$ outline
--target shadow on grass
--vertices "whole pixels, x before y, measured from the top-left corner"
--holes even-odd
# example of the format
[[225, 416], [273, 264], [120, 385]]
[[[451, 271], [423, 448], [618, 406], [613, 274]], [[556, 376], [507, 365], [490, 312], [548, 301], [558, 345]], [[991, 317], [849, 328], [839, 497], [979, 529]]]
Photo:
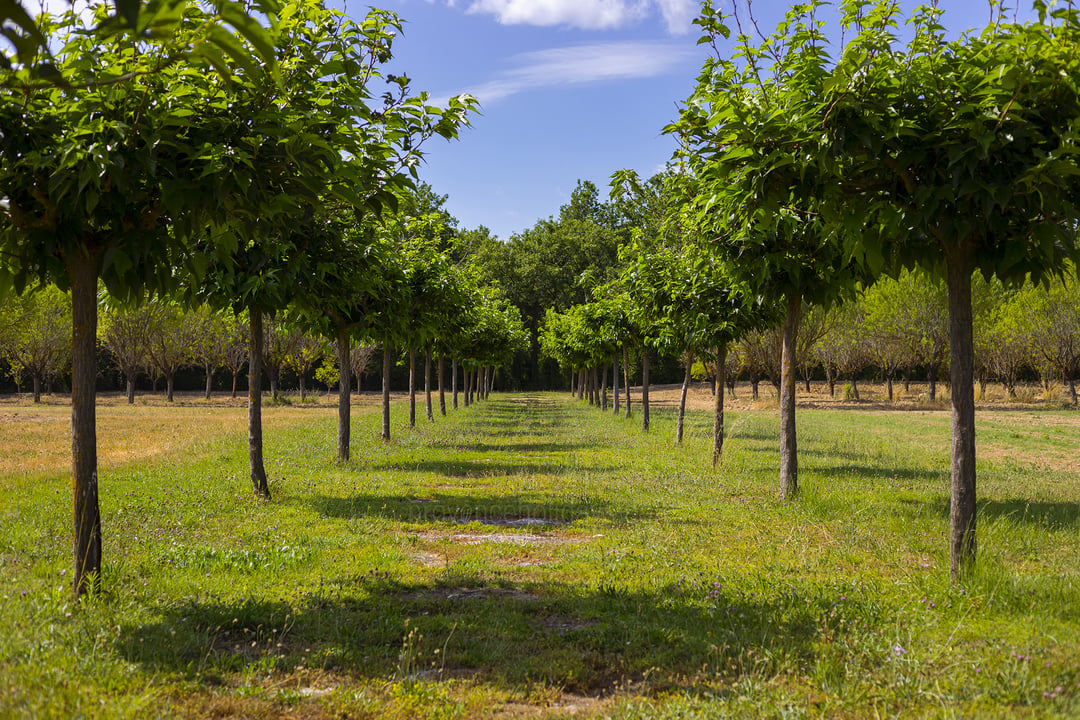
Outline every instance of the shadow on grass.
[[[1018, 498], [1003, 500], [979, 500], [977, 504], [977, 518], [1007, 520], [1048, 530], [1074, 532], [1080, 528], [1080, 503], [1072, 502], [1052, 502], [1032, 501]], [[949, 516], [949, 498], [944, 496], [933, 500], [921, 501], [906, 499], [904, 503], [928, 508], [936, 514], [947, 520]]]
[[167, 609], [159, 621], [125, 627], [118, 649], [124, 658], [154, 672], [178, 673], [203, 686], [233, 683], [231, 676], [266, 678], [269, 684], [302, 667], [364, 678], [392, 680], [462, 677], [515, 689], [535, 682], [572, 692], [605, 695], [626, 684], [649, 677], [647, 691], [703, 686], [747, 676], [770, 677], [811, 664], [822, 633], [845, 632], [844, 616], [863, 616], [874, 611], [848, 603], [839, 614], [836, 605], [814, 588], [787, 590], [770, 599], [711, 586], [670, 586], [652, 591], [627, 591], [582, 585], [487, 583], [480, 576], [450, 573], [430, 583], [402, 585], [377, 572], [342, 578], [315, 586], [294, 600], [224, 602], [198, 599]]
[[[645, 507], [611, 503], [593, 498], [565, 499], [515, 495], [504, 496], [437, 494], [420, 496], [358, 495], [346, 498], [319, 496], [313, 499], [313, 509], [327, 517], [345, 519], [376, 517], [406, 523], [428, 523], [437, 522], [468, 523], [475, 522], [491, 525], [566, 525], [585, 518], [598, 518], [621, 524], [634, 520], [655, 519], [662, 509], [652, 505]], [[465, 493], [470, 488], [462, 488]]]
[[[594, 443], [525, 442], [493, 443], [461, 441], [441, 443], [441, 447], [453, 447], [457, 449], [477, 452], [540, 453], [551, 453], [568, 452], [586, 449], [592, 449], [596, 447]], [[526, 432], [521, 435], [530, 435]]]
[[622, 470], [621, 466], [609, 465], [575, 464], [537, 459], [531, 462], [526, 458], [516, 462], [501, 461], [497, 455], [491, 458], [481, 458], [473, 460], [455, 459], [408, 461], [373, 463], [363, 468], [364, 473], [375, 471], [397, 471], [435, 474], [450, 478], [481, 478], [520, 475], [552, 475], [575, 474], [585, 471], [596, 473], [613, 473]]

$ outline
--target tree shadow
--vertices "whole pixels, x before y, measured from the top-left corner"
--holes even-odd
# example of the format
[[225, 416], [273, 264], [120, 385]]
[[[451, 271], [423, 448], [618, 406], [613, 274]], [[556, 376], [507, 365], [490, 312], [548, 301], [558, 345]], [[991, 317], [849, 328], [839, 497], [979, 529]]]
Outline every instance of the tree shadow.
[[292, 600], [193, 600], [164, 609], [158, 621], [124, 626], [117, 646], [121, 657], [152, 672], [179, 674], [199, 687], [229, 684], [235, 677], [270, 678], [307, 668], [360, 679], [429, 680], [464, 677], [512, 690], [536, 683], [570, 692], [604, 696], [629, 683], [649, 678], [647, 691], [702, 688], [750, 674], [766, 677], [813, 663], [823, 638], [849, 632], [844, 618], [863, 617], [875, 611], [850, 599], [840, 608], [814, 588], [785, 590], [770, 598], [715, 586], [678, 584], [649, 591], [576, 584], [487, 582], [479, 576], [449, 571], [433, 581], [405, 585], [376, 571], [327, 581]]
[[453, 443], [453, 447], [462, 450], [477, 452], [540, 453], [549, 453], [568, 452], [595, 448], [595, 444], [591, 443], [527, 442], [515, 442], [500, 444], [468, 441]]
[[[1009, 520], [1015, 523], [1052, 531], [1067, 531], [1074, 532], [1080, 528], [1080, 502], [1057, 502], [1033, 501], [1021, 498], [999, 500], [985, 499], [977, 501], [977, 517], [989, 519]], [[921, 501], [906, 499], [902, 502], [928, 509], [947, 520], [950, 512], [950, 501], [946, 495], [931, 500]]]
[[538, 458], [532, 462], [526, 457], [516, 461], [510, 462], [487, 458], [480, 458], [473, 460], [456, 458], [423, 460], [390, 460], [379, 463], [370, 463], [364, 467], [364, 471], [403, 471], [432, 474], [453, 478], [476, 478], [499, 477], [518, 475], [561, 475], [585, 471], [599, 473], [616, 472], [622, 468], [609, 464], [589, 464], [567, 463]]
[[566, 525], [588, 518], [597, 518], [618, 524], [639, 520], [655, 519], [664, 508], [651, 505], [646, 507], [610, 502], [590, 497], [561, 499], [548, 496], [508, 495], [502, 496], [434, 493], [421, 496], [373, 495], [362, 494], [344, 498], [323, 495], [313, 498], [312, 506], [319, 513], [329, 518], [350, 519], [375, 517], [405, 523], [474, 523], [503, 527], [555, 525]]

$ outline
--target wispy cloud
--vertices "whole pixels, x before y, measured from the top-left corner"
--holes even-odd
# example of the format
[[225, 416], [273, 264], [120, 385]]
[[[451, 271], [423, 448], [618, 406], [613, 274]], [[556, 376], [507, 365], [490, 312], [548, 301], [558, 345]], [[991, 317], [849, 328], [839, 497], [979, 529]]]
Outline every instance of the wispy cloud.
[[466, 10], [470, 13], [484, 13], [494, 15], [502, 24], [525, 24], [543, 26], [566, 26], [583, 29], [596, 30], [619, 28], [641, 20], [657, 10], [662, 16], [670, 33], [683, 34], [690, 29], [690, 21], [696, 14], [697, 0], [473, 0]]
[[[548, 87], [654, 77], [666, 74], [693, 55], [692, 49], [684, 46], [659, 42], [625, 42], [586, 45], [552, 49], [521, 54], [513, 57], [511, 62], [516, 66], [501, 72], [494, 78], [480, 85], [468, 88], [464, 91], [477, 97], [483, 105], [489, 105], [510, 96], [533, 89]], [[432, 101], [437, 104], [445, 98]]]

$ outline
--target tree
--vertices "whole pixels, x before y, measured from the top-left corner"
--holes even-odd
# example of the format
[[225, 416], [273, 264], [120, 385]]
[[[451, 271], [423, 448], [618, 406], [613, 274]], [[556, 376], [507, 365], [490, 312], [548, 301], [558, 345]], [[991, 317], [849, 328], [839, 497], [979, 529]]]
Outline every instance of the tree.
[[117, 369], [125, 378], [128, 405], [134, 403], [135, 385], [139, 373], [148, 362], [148, 347], [152, 321], [151, 316], [154, 309], [148, 304], [118, 304], [106, 295], [104, 310], [99, 327], [99, 342], [109, 353]]
[[205, 385], [204, 398], [210, 401], [214, 373], [216, 369], [227, 365], [229, 352], [232, 341], [232, 328], [229, 322], [230, 313], [213, 309], [206, 305], [200, 305], [186, 313], [186, 319], [191, 337], [191, 343], [189, 351], [189, 360], [203, 368], [205, 375]]
[[1056, 375], [1068, 385], [1071, 401], [1074, 406], [1078, 404], [1076, 381], [1080, 368], [1080, 286], [1075, 276], [1068, 279], [1059, 279], [1052, 282], [1044, 292], [1027, 292], [1021, 296], [1033, 346]]
[[300, 392], [300, 403], [306, 402], [306, 377], [323, 358], [327, 349], [327, 343], [322, 339], [309, 334], [298, 328], [293, 328], [290, 333], [292, 340], [289, 344], [284, 360], [285, 366], [297, 376]]
[[944, 35], [940, 8], [922, 6], [911, 19], [913, 37], [905, 48], [896, 39], [897, 6], [877, 8], [857, 31], [839, 59], [817, 117], [832, 150], [825, 160], [833, 166], [836, 182], [832, 191], [847, 201], [829, 206], [828, 219], [844, 230], [847, 249], [879, 269], [889, 261], [904, 267], [923, 267], [945, 280], [948, 290], [952, 425], [952, 471], [950, 519], [950, 566], [952, 579], [959, 580], [972, 568], [976, 554], [976, 493], [973, 366], [972, 275], [976, 271], [1017, 285], [1029, 276], [1036, 281], [1064, 273], [1077, 258], [1076, 230], [1080, 189], [1075, 128], [1080, 119], [1080, 91], [1071, 80], [1080, 70], [1075, 49], [1080, 38], [1080, 18], [1072, 7], [1052, 11], [1039, 3], [1039, 22], [1018, 24], [999, 19], [980, 31], [949, 42]]
[[739, 32], [735, 59], [727, 59], [718, 41], [730, 34], [726, 21], [707, 1], [697, 22], [705, 32], [700, 42], [711, 46], [715, 54], [705, 62], [696, 88], [668, 133], [677, 134], [682, 143], [681, 160], [700, 184], [694, 202], [695, 226], [719, 256], [732, 259], [728, 264], [738, 281], [771, 303], [783, 300], [786, 309], [782, 330], [781, 383], [780, 496], [793, 499], [798, 493], [795, 409], [796, 343], [800, 314], [805, 303], [827, 306], [849, 292], [864, 275], [862, 267], [835, 241], [823, 220], [834, 180], [823, 168], [824, 137], [818, 130], [820, 104], [828, 89], [828, 58], [821, 49], [826, 42], [812, 4], [793, 7], [775, 33], [755, 46], [749, 36]]
[[146, 355], [150, 367], [166, 379], [166, 400], [173, 403], [174, 398], [175, 376], [180, 369], [190, 364], [197, 337], [197, 327], [192, 318], [174, 303], [166, 300], [157, 300], [149, 303]]
[[49, 286], [35, 292], [30, 292], [12, 300], [5, 311], [9, 328], [0, 340], [0, 357], [7, 361], [14, 376], [21, 376], [24, 372], [30, 374], [33, 384], [33, 398], [35, 403], [40, 403], [43, 383], [50, 379], [67, 371], [71, 361], [71, 306], [69, 296], [55, 287]]
[[[175, 267], [190, 238], [185, 231], [167, 231], [170, 219], [206, 199], [204, 185], [194, 182], [181, 193], [165, 193], [162, 180], [167, 176], [180, 183], [192, 181], [191, 165], [201, 153], [188, 134], [193, 121], [192, 101], [204, 97], [206, 57], [183, 66], [170, 62], [169, 49], [118, 35], [105, 37], [83, 30], [74, 12], [56, 19], [41, 15], [37, 23], [64, 44], [56, 59], [56, 70], [73, 89], [33, 85], [34, 59], [21, 53], [10, 66], [0, 69], [0, 127], [4, 127], [4, 141], [0, 146], [0, 248], [0, 294], [13, 287], [18, 293], [28, 286], [53, 283], [72, 292], [72, 411], [74, 558], [73, 588], [78, 595], [98, 583], [101, 565], [101, 537], [97, 473], [95, 401], [98, 281], [102, 280], [113, 297], [125, 301], [149, 290], [166, 291], [176, 284]], [[177, 42], [181, 48], [202, 41], [217, 16], [193, 9], [183, 14]]]

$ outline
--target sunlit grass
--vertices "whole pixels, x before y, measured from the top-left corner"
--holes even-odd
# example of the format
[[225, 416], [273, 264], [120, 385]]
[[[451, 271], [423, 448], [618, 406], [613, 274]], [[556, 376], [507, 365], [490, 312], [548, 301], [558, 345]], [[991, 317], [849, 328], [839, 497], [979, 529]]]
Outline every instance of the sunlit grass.
[[[980, 558], [974, 578], [961, 588], [948, 582], [948, 416], [938, 411], [799, 410], [801, 499], [789, 504], [776, 499], [778, 420], [773, 409], [730, 412], [723, 467], [709, 469], [711, 417], [692, 414], [683, 449], [674, 449], [672, 412], [656, 411], [651, 434], [641, 434], [638, 420], [610, 417], [561, 395], [498, 397], [409, 430], [404, 405], [394, 406], [392, 442], [381, 443], [374, 407], [356, 410], [352, 462], [335, 464], [333, 406], [268, 409], [267, 458], [273, 502], [257, 503], [247, 481], [244, 408], [114, 407], [116, 425], [154, 452], [107, 463], [101, 478], [105, 549], [104, 594], [76, 607], [69, 598], [70, 502], [66, 467], [0, 472], [6, 500], [0, 507], [0, 626], [13, 629], [0, 639], [0, 715], [125, 717], [299, 714], [304, 717], [506, 717], [567, 714], [627, 717], [893, 716], [1070, 717], [1080, 712], [1080, 586], [1080, 481], [1069, 469], [1046, 469], [1077, 429], [1069, 412], [1000, 411], [980, 414]], [[29, 450], [27, 436], [10, 422], [0, 427], [4, 447]], [[48, 417], [61, 408], [19, 406], [18, 412]]]

